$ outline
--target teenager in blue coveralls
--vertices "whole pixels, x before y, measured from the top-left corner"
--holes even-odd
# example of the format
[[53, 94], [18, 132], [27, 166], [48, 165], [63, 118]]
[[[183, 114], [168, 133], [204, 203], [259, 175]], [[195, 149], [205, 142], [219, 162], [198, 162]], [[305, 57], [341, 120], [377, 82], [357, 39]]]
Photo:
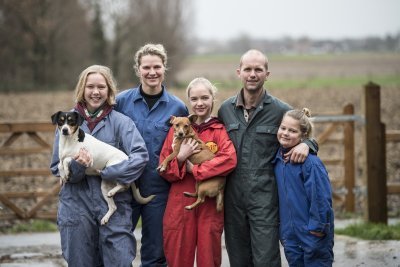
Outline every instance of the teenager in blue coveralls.
[[[57, 223], [60, 231], [62, 253], [69, 267], [118, 266], [123, 267], [130, 266], [135, 257], [136, 242], [132, 230], [133, 226], [131, 221], [133, 197], [130, 190], [118, 193], [114, 197], [117, 209], [106, 225], [100, 226], [100, 220], [109, 210], [101, 191], [101, 179], [127, 184], [139, 178], [148, 160], [148, 155], [144, 141], [132, 120], [126, 116], [112, 109], [115, 102], [116, 86], [110, 70], [106, 66], [93, 65], [84, 70], [80, 75], [75, 91], [76, 109], [85, 119], [81, 127], [84, 132], [89, 133], [100, 140], [120, 149], [128, 155], [128, 159], [118, 164], [106, 168], [101, 171], [100, 176], [93, 176], [85, 175], [85, 171], [90, 161], [91, 156], [88, 151], [83, 149], [77, 153], [70, 165], [71, 174], [67, 183], [63, 184], [59, 196]], [[58, 164], [59, 160], [59, 137], [57, 130], [50, 168], [53, 174], [59, 176]]]
[[278, 140], [281, 146], [276, 156], [275, 174], [278, 186], [279, 202], [280, 224], [280, 239], [285, 251], [285, 255], [290, 266], [314, 266], [318, 267], [327, 266], [332, 266], [333, 258], [334, 230], [334, 215], [332, 207], [332, 196], [331, 187], [328, 175], [324, 165], [316, 155], [309, 154], [304, 163], [300, 164], [295, 164], [285, 161], [282, 155], [287, 151], [299, 143], [305, 138], [310, 138], [312, 131], [312, 125], [309, 120], [310, 114], [308, 109], [301, 110], [292, 110], [287, 112], [284, 116], [277, 134]]
[[136, 225], [140, 216], [142, 220], [141, 261], [142, 267], [152, 266], [167, 266], [163, 248], [163, 217], [167, 202], [170, 184], [158, 174], [157, 169], [159, 162], [159, 156], [165, 139], [170, 127], [170, 116], [188, 116], [188, 111], [184, 103], [176, 97], [168, 93], [163, 83], [167, 64], [167, 55], [164, 47], [160, 44], [146, 44], [136, 52], [134, 66], [136, 74], [140, 79], [140, 84], [138, 87], [126, 90], [118, 95], [116, 109], [121, 112], [132, 118], [144, 139], [148, 150], [150, 159], [142, 175], [139, 180], [139, 186], [141, 193], [145, 197], [153, 194], [157, 196], [149, 203], [145, 205], [141, 205], [135, 202], [133, 208], [133, 224]]

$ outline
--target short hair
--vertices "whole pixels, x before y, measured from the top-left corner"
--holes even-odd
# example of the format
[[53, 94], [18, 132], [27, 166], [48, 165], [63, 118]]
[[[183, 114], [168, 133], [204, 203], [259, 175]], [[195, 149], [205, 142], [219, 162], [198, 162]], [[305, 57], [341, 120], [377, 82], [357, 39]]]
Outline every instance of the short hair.
[[117, 85], [112, 73], [111, 69], [105, 66], [99, 65], [92, 65], [87, 68], [80, 73], [78, 82], [75, 88], [75, 103], [84, 103], [84, 94], [87, 78], [91, 74], [98, 73], [102, 75], [105, 79], [108, 89], [107, 103], [111, 106], [116, 104], [115, 98], [117, 93]]
[[160, 57], [165, 68], [166, 70], [167, 68], [167, 53], [163, 45], [161, 44], [155, 44], [149, 43], [139, 48], [139, 50], [135, 53], [134, 58], [134, 63], [133, 67], [137, 76], [140, 77], [139, 72], [139, 68], [141, 64], [141, 60], [143, 56], [148, 55], [154, 55]]
[[268, 57], [262, 52], [256, 49], [251, 49], [249, 50], [242, 55], [240, 59], [239, 68], [242, 66], [244, 57], [248, 55], [249, 54], [258, 54], [262, 55], [265, 59], [265, 63], [264, 66], [267, 71], [268, 71]]
[[302, 110], [297, 110], [299, 109], [294, 110], [290, 110], [286, 112], [284, 116], [288, 116], [298, 121], [299, 121], [300, 126], [300, 130], [303, 138], [311, 138], [312, 136], [313, 129], [313, 125], [310, 119], [311, 115], [311, 111], [307, 108], [303, 108]]
[[213, 110], [217, 89], [209, 80], [203, 77], [199, 77], [192, 80], [187, 87], [186, 92], [187, 97], [189, 98], [190, 96], [190, 92], [193, 87], [199, 84], [204, 85], [209, 91], [213, 99], [213, 104], [211, 108], [211, 112]]

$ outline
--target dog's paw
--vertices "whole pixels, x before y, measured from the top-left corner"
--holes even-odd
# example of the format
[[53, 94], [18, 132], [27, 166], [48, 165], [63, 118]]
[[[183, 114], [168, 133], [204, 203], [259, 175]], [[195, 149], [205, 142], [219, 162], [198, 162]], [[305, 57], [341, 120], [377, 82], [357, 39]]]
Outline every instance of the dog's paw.
[[63, 176], [61, 177], [60, 178], [60, 184], [63, 185], [67, 183], [69, 179], [67, 176]]
[[108, 223], [109, 219], [109, 217], [108, 216], [104, 216], [101, 220], [101, 225], [106, 225]]
[[163, 165], [161, 165], [157, 167], [157, 171], [161, 173], [165, 171], [166, 169], [167, 168]]

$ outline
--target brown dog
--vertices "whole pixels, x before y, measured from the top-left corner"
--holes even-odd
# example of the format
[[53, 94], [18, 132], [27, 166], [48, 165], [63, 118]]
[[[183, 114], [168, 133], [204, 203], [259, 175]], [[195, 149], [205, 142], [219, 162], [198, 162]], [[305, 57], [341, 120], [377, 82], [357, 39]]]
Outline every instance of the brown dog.
[[[172, 159], [178, 155], [182, 143], [185, 138], [191, 138], [196, 140], [199, 144], [197, 148], [201, 151], [192, 155], [187, 159], [193, 164], [199, 164], [207, 160], [210, 160], [215, 157], [214, 153], [205, 145], [203, 141], [199, 139], [191, 125], [197, 118], [197, 115], [191, 115], [188, 117], [179, 117], [171, 116], [170, 122], [174, 128], [173, 152], [163, 161], [157, 169], [160, 173], [166, 170], [169, 163]], [[184, 208], [190, 210], [204, 202], [206, 197], [216, 197], [216, 208], [219, 213], [223, 208], [223, 194], [225, 183], [225, 177], [220, 177], [218, 176], [196, 183], [196, 193], [183, 192], [185, 196], [197, 198], [197, 201], [191, 205]]]

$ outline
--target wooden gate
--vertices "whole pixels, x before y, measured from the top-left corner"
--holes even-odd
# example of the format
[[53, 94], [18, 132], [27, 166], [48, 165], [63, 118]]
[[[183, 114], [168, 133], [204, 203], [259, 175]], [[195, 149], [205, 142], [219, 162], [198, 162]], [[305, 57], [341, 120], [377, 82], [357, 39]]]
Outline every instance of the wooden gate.
[[[47, 165], [41, 164], [41, 167], [27, 168], [21, 168], [13, 166], [6, 169], [0, 169], [0, 182], [3, 188], [0, 191], [0, 203], [1, 201], [0, 219], [26, 219], [35, 218], [52, 219], [56, 218], [56, 210], [45, 211], [41, 211], [42, 208], [50, 203], [54, 204], [60, 188], [58, 181], [52, 176], [48, 167], [51, 153], [55, 127], [50, 123], [2, 123], [0, 126], [0, 133], [4, 141], [0, 147], [0, 157], [6, 160], [15, 157], [28, 157], [28, 155], [32, 155], [36, 157], [41, 154], [48, 158]], [[28, 185], [30, 190], [24, 190], [8, 191], [9, 189], [4, 190], [4, 184], [6, 181], [20, 179], [16, 182], [21, 182], [22, 177], [44, 177], [43, 180], [42, 190], [38, 190]], [[34, 203], [31, 207], [25, 208], [21, 208], [24, 204], [18, 205], [15, 203], [20, 199], [32, 199]], [[30, 140], [27, 142], [21, 141], [24, 137]], [[14, 213], [7, 213], [5, 207], [6, 207]]]

